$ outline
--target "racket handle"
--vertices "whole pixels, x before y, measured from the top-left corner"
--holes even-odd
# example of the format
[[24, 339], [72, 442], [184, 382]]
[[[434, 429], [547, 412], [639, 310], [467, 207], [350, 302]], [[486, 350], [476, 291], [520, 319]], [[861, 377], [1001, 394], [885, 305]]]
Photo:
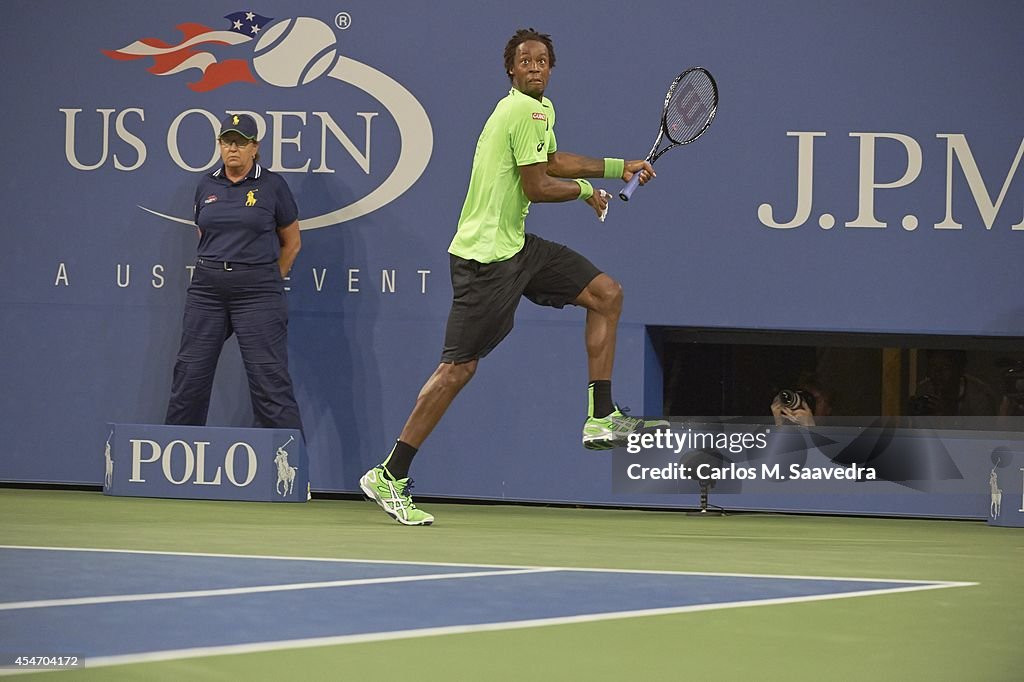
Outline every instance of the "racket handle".
[[640, 177], [639, 173], [635, 173], [627, 184], [619, 191], [619, 196], [622, 201], [628, 201], [635, 190], [639, 185]]

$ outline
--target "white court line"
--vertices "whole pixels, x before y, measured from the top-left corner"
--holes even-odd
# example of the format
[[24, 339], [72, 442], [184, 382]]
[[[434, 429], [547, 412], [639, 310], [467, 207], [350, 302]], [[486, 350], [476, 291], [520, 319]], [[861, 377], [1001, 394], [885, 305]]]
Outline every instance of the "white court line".
[[629, 573], [664, 575], [676, 575], [728, 577], [763, 578], [795, 580], [819, 580], [861, 582], [895, 582], [907, 584], [936, 585], [946, 587], [974, 586], [979, 583], [969, 582], [905, 579], [901, 578], [874, 578], [743, 573], [662, 570], [654, 569], [626, 569], [561, 566], [544, 566], [393, 560], [336, 558], [328, 557], [306, 557], [163, 551], [159, 550], [141, 550], [98, 548], [0, 545], [0, 549], [17, 549], [51, 551], [113, 553], [130, 554], [216, 558], [351, 563], [499, 569], [540, 570], [558, 570], [592, 572]]
[[455, 573], [445, 573], [327, 581], [254, 586], [234, 588], [223, 588], [189, 591], [113, 595], [0, 603], [0, 611], [133, 602], [229, 596], [238, 595], [342, 587], [480, 577], [540, 573], [545, 569], [510, 569]]
[[758, 606], [779, 605], [945, 588], [975, 583], [942, 583], [898, 588], [887, 588], [849, 593], [839, 593], [730, 602], [570, 616], [415, 629], [243, 644], [179, 649], [113, 656], [86, 658], [85, 665], [89, 668], [175, 660], [211, 656], [258, 653], [272, 651], [451, 635], [574, 624], [639, 617], [645, 617]]
[[[173, 556], [185, 556], [239, 559], [274, 559], [278, 560], [465, 567], [505, 569], [504, 574], [550, 571], [574, 571], [674, 575], [761, 578], [875, 583], [888, 582], [901, 583], [907, 586], [874, 589], [851, 592], [751, 600], [557, 617], [357, 634], [158, 651], [112, 656], [89, 658], [85, 664], [91, 668], [212, 656], [242, 654], [360, 643], [574, 624], [619, 619], [677, 614], [758, 606], [780, 605], [978, 585], [974, 582], [784, 575], [572, 567], [506, 566], [479, 564], [306, 557], [287, 557], [209, 553], [187, 553], [163, 551], [0, 545], [0, 549], [23, 549], [53, 551], [96, 552]], [[367, 579], [376, 582], [423, 579], [424, 575], [397, 578]], [[0, 676], [36, 671], [0, 670]], [[476, 573], [487, 576], [500, 574], [494, 570]], [[441, 579], [459, 574], [429, 574]]]

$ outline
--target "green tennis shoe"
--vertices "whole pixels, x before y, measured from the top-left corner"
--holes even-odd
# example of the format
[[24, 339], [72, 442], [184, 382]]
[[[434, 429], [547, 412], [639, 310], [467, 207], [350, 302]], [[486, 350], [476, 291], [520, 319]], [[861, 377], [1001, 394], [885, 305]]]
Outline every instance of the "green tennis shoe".
[[366, 496], [378, 504], [387, 514], [400, 523], [407, 526], [430, 525], [434, 522], [434, 516], [416, 507], [410, 494], [414, 482], [410, 478], [394, 479], [383, 466], [378, 466], [365, 473], [359, 480], [360, 487]]
[[629, 435], [644, 428], [660, 426], [668, 426], [668, 422], [664, 420], [651, 421], [626, 415], [617, 405], [612, 413], [603, 418], [589, 417], [583, 425], [582, 442], [585, 448], [595, 450], [605, 450], [627, 445]]

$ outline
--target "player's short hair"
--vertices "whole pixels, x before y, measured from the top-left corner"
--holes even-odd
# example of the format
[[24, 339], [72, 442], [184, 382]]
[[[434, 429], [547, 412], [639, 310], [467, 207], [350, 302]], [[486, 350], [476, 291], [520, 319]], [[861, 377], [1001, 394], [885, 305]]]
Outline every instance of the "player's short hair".
[[522, 42], [534, 40], [543, 43], [547, 49], [549, 58], [549, 65], [552, 69], [555, 67], [556, 59], [552, 40], [550, 35], [541, 33], [532, 28], [518, 29], [510, 39], [506, 45], [504, 52], [504, 63], [506, 75], [512, 80], [512, 72], [517, 48]]

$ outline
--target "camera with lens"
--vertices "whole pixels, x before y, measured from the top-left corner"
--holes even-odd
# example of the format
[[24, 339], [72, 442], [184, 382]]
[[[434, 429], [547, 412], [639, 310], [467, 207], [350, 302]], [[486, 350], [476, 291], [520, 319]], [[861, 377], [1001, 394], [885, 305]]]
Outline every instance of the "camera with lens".
[[919, 394], [910, 397], [908, 401], [908, 408], [910, 416], [933, 416], [933, 410], [932, 405], [937, 400], [933, 396], [925, 394]]
[[1024, 360], [1001, 359], [997, 364], [1005, 369], [1003, 373], [1003, 392], [1008, 396], [1021, 398], [1024, 397]]
[[816, 400], [813, 394], [807, 391], [795, 389], [782, 389], [777, 393], [776, 398], [783, 408], [796, 409], [800, 407], [801, 402], [805, 403], [810, 412], [814, 413], [816, 405]]
[[997, 366], [1005, 368], [1002, 377], [1002, 387], [1004, 395], [1009, 401], [1014, 414], [1024, 414], [1024, 360], [1017, 360], [1004, 358], [997, 361]]

